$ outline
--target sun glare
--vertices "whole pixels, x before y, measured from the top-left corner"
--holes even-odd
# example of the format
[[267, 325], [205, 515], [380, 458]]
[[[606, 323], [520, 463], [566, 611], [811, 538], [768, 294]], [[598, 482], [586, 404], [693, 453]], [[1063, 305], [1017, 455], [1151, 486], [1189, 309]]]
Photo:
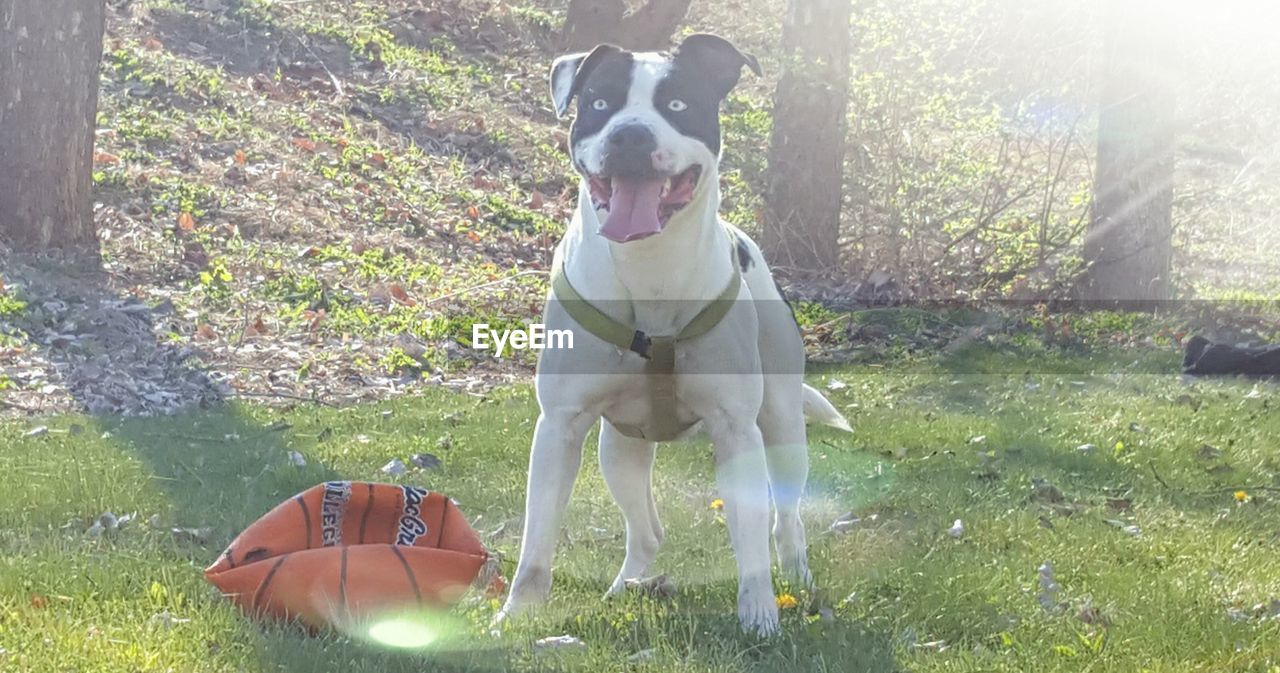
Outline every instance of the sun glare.
[[368, 637], [379, 644], [400, 649], [421, 649], [429, 646], [437, 640], [437, 634], [433, 628], [422, 621], [408, 617], [398, 617], [374, 623], [368, 630]]

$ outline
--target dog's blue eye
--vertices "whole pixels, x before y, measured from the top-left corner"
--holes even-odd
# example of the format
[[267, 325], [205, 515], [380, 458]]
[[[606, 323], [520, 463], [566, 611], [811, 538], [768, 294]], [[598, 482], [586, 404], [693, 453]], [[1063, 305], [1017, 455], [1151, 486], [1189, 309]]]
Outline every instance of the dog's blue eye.
[[603, 111], [608, 109], [609, 105], [607, 101], [603, 99], [595, 99], [592, 104], [593, 109], [599, 111]]
[[679, 99], [672, 99], [668, 104], [668, 108], [672, 111], [677, 112], [681, 112], [687, 109], [687, 104], [683, 101]]

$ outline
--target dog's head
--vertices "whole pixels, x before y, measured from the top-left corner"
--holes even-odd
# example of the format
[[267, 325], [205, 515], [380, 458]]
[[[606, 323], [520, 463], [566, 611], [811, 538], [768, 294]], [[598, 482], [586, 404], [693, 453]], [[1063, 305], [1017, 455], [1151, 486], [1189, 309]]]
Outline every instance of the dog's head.
[[616, 242], [634, 241], [660, 233], [669, 220], [691, 203], [700, 190], [715, 184], [721, 145], [719, 105], [738, 82], [743, 65], [761, 75], [759, 63], [722, 38], [707, 34], [690, 35], [672, 52], [631, 52], [612, 45], [601, 45], [589, 52], [565, 55], [554, 61], [550, 76], [552, 98], [558, 115], [563, 118], [576, 97], [578, 111], [570, 133], [570, 153], [575, 168], [586, 180], [601, 223], [600, 234]]

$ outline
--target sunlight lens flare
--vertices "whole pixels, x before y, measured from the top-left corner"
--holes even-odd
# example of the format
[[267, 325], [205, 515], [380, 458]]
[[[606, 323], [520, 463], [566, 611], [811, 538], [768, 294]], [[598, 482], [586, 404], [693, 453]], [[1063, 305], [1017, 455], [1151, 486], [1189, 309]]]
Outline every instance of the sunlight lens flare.
[[372, 623], [369, 627], [367, 633], [369, 640], [381, 645], [398, 649], [422, 649], [430, 646], [438, 640], [439, 635], [434, 625], [428, 624], [426, 620], [409, 616], [399, 616]]

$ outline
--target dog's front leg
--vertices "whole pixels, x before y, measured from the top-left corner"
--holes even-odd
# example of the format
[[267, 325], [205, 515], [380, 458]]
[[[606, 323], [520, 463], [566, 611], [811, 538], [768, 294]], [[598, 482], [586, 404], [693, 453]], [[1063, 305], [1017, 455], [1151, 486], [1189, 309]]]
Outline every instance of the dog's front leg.
[[552, 581], [551, 566], [564, 515], [581, 462], [583, 442], [588, 431], [597, 418], [584, 412], [543, 412], [536, 424], [528, 474], [524, 528], [520, 557], [509, 595], [495, 622], [500, 622], [546, 600], [549, 595]]
[[772, 635], [779, 630], [779, 618], [771, 581], [769, 547], [769, 498], [766, 460], [762, 436], [753, 418], [721, 418], [707, 420], [707, 429], [714, 446], [717, 482], [739, 571], [738, 614], [743, 630], [761, 635]]

